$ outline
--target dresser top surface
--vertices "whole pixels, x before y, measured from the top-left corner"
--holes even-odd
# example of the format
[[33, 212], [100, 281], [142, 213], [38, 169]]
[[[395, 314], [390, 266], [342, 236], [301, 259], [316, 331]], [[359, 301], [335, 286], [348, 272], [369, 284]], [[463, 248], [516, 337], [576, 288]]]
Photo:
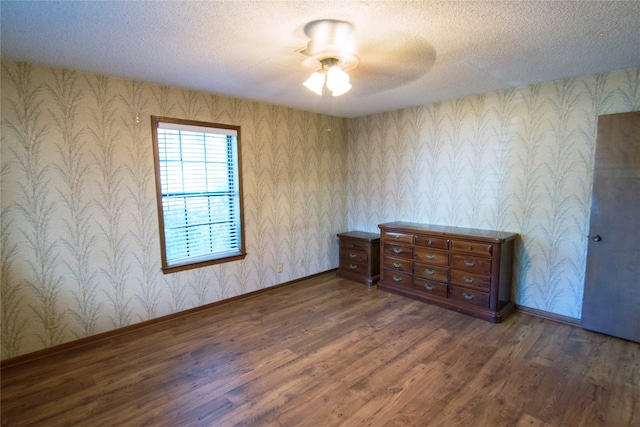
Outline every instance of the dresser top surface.
[[390, 229], [388, 230], [407, 232], [423, 232], [438, 235], [448, 236], [449, 235], [459, 235], [466, 238], [487, 239], [499, 242], [514, 239], [518, 233], [480, 229], [439, 225], [398, 221], [377, 225], [382, 230]]

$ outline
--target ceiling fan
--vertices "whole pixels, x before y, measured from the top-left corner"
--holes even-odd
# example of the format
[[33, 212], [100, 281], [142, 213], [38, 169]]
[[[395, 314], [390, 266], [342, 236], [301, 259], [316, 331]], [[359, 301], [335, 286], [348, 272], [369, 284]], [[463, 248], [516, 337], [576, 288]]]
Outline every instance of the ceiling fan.
[[436, 52], [432, 45], [425, 41], [411, 35], [397, 31], [389, 32], [375, 32], [376, 36], [385, 38], [366, 41], [356, 40], [354, 25], [350, 22], [333, 19], [323, 19], [308, 22], [303, 29], [309, 40], [308, 44], [297, 52], [305, 56], [302, 66], [314, 72], [303, 84], [309, 89], [319, 95], [323, 95], [325, 87], [334, 96], [342, 95], [352, 88], [349, 72], [358, 79], [358, 92], [365, 93], [378, 92], [402, 85], [418, 78], [427, 72], [435, 64]]
[[352, 35], [354, 27], [350, 22], [326, 19], [314, 21], [307, 24], [304, 29], [305, 33], [310, 39], [305, 49], [300, 52], [308, 56], [307, 63], [319, 62], [321, 67], [318, 71], [314, 72], [304, 84], [308, 88], [319, 95], [322, 95], [324, 84], [332, 92], [333, 96], [339, 96], [350, 90], [351, 86], [347, 72], [355, 67], [358, 63], [358, 59], [354, 54], [355, 47]]

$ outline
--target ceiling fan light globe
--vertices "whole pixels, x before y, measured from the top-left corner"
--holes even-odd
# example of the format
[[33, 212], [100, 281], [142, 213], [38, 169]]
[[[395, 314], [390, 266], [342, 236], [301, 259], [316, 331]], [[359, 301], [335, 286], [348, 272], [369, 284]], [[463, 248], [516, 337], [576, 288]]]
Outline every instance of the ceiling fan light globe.
[[332, 94], [335, 98], [335, 96], [339, 96], [349, 91], [352, 87], [352, 85], [348, 83], [345, 84], [333, 89], [332, 92]]
[[322, 91], [324, 83], [325, 77], [323, 73], [315, 72], [302, 84], [306, 87], [312, 91], [322, 97]]
[[342, 70], [337, 66], [331, 66], [327, 72], [327, 80], [326, 84], [328, 89], [332, 91], [334, 96], [338, 96], [350, 90], [351, 86], [349, 82], [349, 77], [347, 73]]
[[349, 83], [349, 75], [337, 66], [334, 65], [329, 68], [327, 72], [327, 85], [330, 89], [330, 85], [340, 85]]

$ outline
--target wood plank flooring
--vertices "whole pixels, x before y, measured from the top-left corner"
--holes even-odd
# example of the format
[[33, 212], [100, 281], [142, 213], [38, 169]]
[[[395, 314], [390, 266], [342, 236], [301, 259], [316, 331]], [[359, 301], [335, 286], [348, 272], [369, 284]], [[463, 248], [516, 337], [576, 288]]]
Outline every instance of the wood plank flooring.
[[640, 345], [516, 312], [502, 324], [494, 324], [337, 278], [330, 273], [112, 338], [2, 370], [1, 426], [459, 426], [640, 426]]

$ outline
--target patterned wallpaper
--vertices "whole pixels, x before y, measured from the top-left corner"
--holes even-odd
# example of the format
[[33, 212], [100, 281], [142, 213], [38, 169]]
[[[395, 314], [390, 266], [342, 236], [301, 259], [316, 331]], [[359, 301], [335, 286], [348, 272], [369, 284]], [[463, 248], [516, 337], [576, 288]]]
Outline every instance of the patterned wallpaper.
[[397, 220], [519, 232], [521, 239], [517, 246], [514, 290], [516, 304], [574, 318], [580, 318], [586, 257], [597, 121], [597, 115], [640, 110], [640, 68], [632, 68], [480, 95], [354, 119], [349, 121], [349, 219], [349, 229], [378, 232], [377, 224]]
[[[584, 276], [597, 115], [640, 110], [640, 67], [470, 97], [348, 120], [204, 93], [10, 61], [2, 61], [2, 138], [0, 172], [0, 263], [2, 355], [4, 359], [180, 311], [331, 269], [337, 266], [336, 232], [352, 229], [377, 232], [380, 222], [401, 220], [513, 231], [520, 233], [515, 272], [515, 292], [517, 304], [579, 319]], [[153, 114], [241, 125], [247, 259], [241, 261], [166, 275], [161, 274], [149, 115]], [[284, 273], [276, 273], [277, 262], [284, 263]]]
[[[280, 107], [146, 83], [8, 61], [2, 61], [1, 225], [0, 230], [2, 353], [4, 359], [195, 307], [335, 268], [338, 262], [336, 233], [347, 229], [347, 120]], [[152, 148], [150, 114], [238, 125], [242, 128], [242, 159], [247, 256], [245, 260], [167, 275], [161, 274]], [[283, 273], [276, 273], [277, 262], [285, 265]]]

